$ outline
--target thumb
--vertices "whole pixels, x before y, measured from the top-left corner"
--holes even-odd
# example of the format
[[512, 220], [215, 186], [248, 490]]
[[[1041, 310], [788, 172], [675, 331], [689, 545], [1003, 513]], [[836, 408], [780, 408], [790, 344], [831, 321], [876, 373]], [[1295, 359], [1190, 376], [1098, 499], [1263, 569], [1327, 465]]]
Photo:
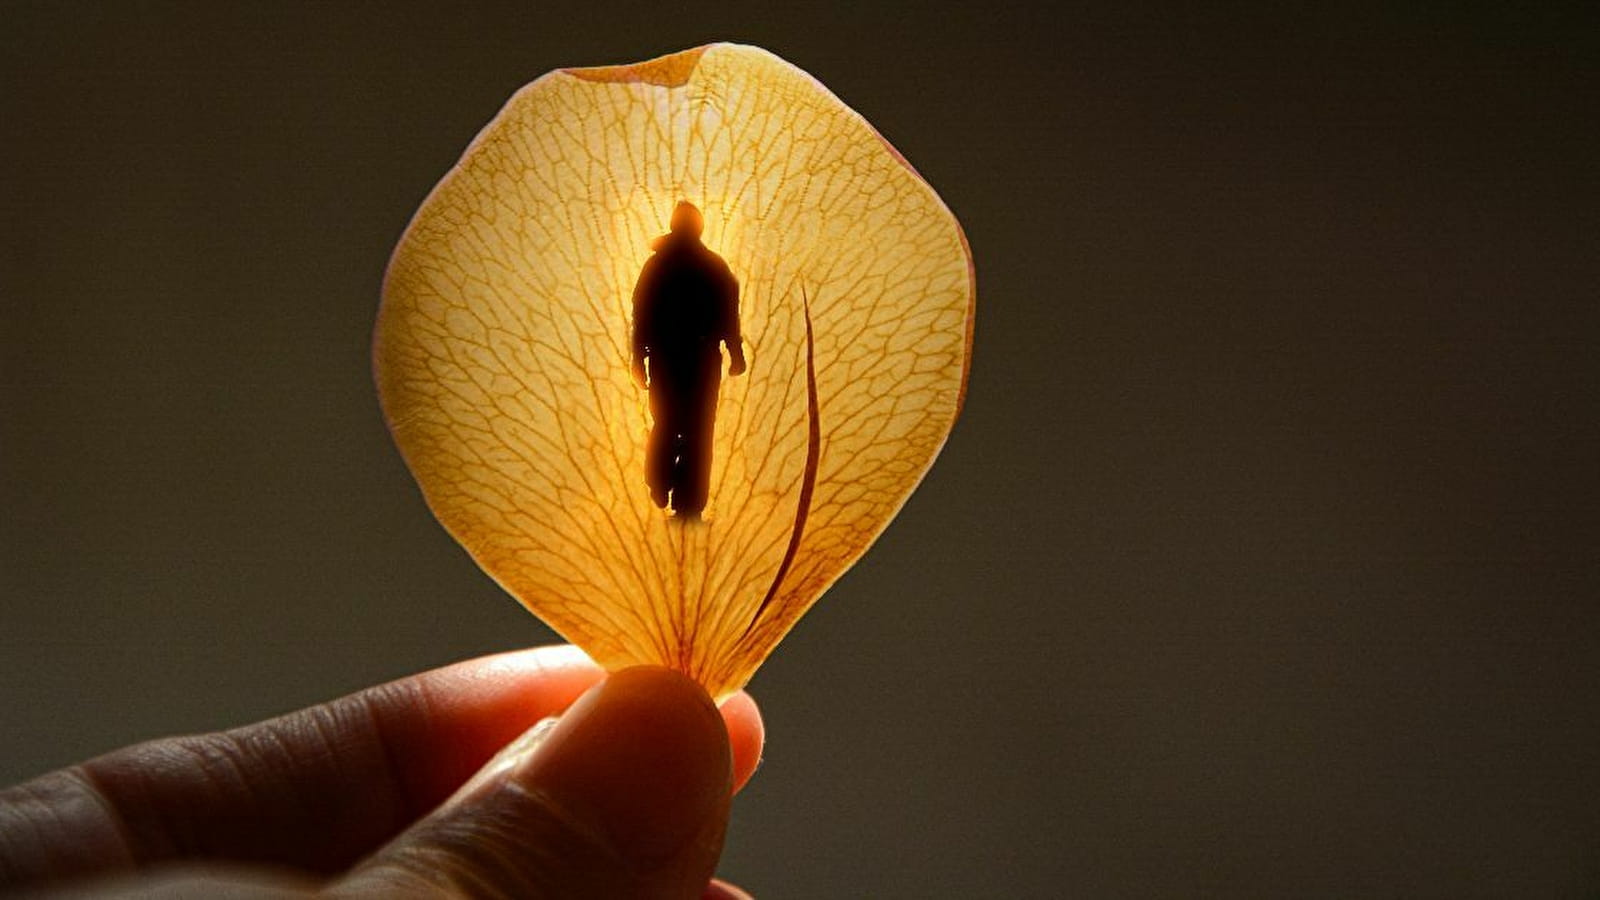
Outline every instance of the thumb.
[[335, 896], [448, 895], [470, 897], [700, 897], [712, 877], [722, 845], [731, 795], [731, 756], [725, 723], [707, 694], [689, 678], [666, 668], [640, 667], [618, 672], [586, 693], [552, 726], [542, 723], [506, 748], [440, 808], [410, 828], [330, 889]]

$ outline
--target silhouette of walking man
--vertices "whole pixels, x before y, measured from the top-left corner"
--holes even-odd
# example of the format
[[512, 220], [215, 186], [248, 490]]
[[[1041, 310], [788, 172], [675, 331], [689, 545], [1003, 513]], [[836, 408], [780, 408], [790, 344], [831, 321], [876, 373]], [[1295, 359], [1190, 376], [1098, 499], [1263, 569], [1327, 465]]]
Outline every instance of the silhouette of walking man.
[[653, 424], [647, 452], [646, 477], [654, 503], [663, 509], [670, 503], [675, 516], [696, 519], [707, 503], [713, 426], [721, 375], [721, 344], [726, 342], [730, 357], [729, 376], [738, 376], [746, 370], [738, 318], [738, 284], [724, 260], [699, 241], [704, 219], [693, 203], [678, 202], [670, 221], [670, 232], [650, 243], [655, 253], [644, 265], [633, 293], [632, 374], [638, 384], [649, 389]]

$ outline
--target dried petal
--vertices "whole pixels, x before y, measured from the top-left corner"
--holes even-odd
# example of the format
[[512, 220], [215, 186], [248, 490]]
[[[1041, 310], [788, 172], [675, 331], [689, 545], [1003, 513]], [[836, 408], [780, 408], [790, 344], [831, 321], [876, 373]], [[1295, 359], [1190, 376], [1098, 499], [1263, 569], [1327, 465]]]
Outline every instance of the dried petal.
[[[975, 297], [970, 255], [958, 224], [933, 191], [871, 126], [808, 75], [758, 47], [715, 44], [635, 65], [554, 71], [517, 92], [425, 201], [394, 252], [374, 339], [379, 394], [396, 440], [435, 514], [487, 572], [527, 607], [609, 669], [647, 663], [676, 666], [720, 698], [740, 688], [796, 620], [875, 540], [931, 465], [962, 406]], [[738, 281], [748, 373], [722, 380], [715, 424], [709, 503], [700, 522], [671, 518], [653, 503], [644, 477], [649, 398], [630, 378], [631, 293], [651, 247], [680, 199], [704, 211], [706, 245], [724, 257]]]

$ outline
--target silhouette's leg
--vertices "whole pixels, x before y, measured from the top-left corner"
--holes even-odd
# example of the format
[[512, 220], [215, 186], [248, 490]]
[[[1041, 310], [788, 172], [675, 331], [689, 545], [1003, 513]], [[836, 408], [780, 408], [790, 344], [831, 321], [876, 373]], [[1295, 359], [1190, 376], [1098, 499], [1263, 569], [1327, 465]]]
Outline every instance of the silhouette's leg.
[[664, 494], [669, 494], [673, 512], [679, 514], [683, 511], [685, 471], [684, 464], [686, 437], [686, 419], [690, 418], [691, 410], [682, 373], [675, 370], [664, 382], [662, 412], [660, 420], [662, 433], [661, 476]]
[[653, 379], [650, 390], [652, 421], [652, 427], [647, 447], [646, 474], [652, 500], [658, 508], [666, 508], [674, 456], [673, 437], [668, 409], [667, 387], [658, 379]]
[[678, 516], [689, 516], [698, 512], [698, 508], [694, 507], [692, 501], [692, 471], [689, 466], [692, 450], [687, 435], [680, 430], [675, 436], [673, 451], [672, 490], [672, 509]]
[[686, 433], [679, 465], [677, 486], [674, 496], [674, 511], [683, 516], [696, 516], [703, 510], [706, 502], [706, 490], [701, 475], [700, 459], [703, 455], [703, 449], [693, 433]]
[[663, 427], [658, 423], [652, 429], [647, 459], [647, 479], [653, 503], [659, 508], [666, 508], [670, 484], [668, 469], [671, 463], [671, 453], [667, 443]]
[[685, 424], [686, 440], [683, 462], [682, 503], [674, 508], [698, 513], [704, 509], [708, 499], [715, 412], [719, 387], [721, 358], [720, 353], [713, 353], [702, 359], [693, 390], [687, 392], [690, 414]]

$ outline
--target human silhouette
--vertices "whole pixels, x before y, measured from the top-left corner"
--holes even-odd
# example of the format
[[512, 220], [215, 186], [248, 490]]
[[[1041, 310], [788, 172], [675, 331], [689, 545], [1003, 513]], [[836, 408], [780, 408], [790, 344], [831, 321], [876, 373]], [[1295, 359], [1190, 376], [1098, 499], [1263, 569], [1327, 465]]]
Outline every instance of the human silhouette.
[[632, 374], [639, 386], [648, 388], [653, 425], [647, 450], [646, 477], [654, 503], [682, 518], [696, 519], [707, 504], [713, 428], [721, 375], [721, 344], [726, 343], [730, 357], [729, 376], [741, 375], [746, 367], [739, 327], [737, 282], [724, 260], [700, 241], [704, 218], [696, 206], [684, 200], [676, 205], [670, 220], [670, 233], [651, 241], [654, 253], [643, 267], [633, 293]]

